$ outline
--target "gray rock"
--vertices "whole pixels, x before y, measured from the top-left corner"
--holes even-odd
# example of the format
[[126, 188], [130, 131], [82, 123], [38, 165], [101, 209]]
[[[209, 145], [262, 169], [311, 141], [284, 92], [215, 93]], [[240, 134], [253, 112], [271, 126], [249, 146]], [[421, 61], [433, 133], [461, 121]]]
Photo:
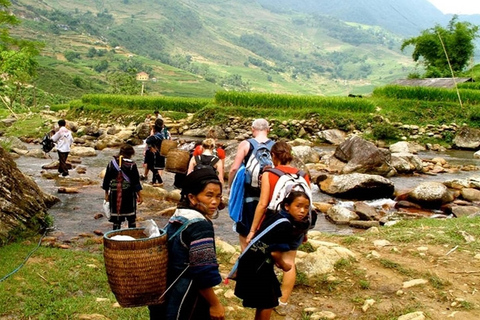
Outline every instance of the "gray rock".
[[336, 129], [328, 129], [317, 133], [318, 137], [321, 139], [334, 145], [339, 145], [345, 141], [346, 137], [346, 133], [340, 130]]
[[340, 160], [347, 163], [341, 173], [350, 173], [354, 172], [376, 174], [385, 176], [390, 174], [393, 169], [390, 164], [391, 157], [388, 150], [383, 151], [378, 148], [372, 143], [363, 139], [358, 136], [353, 136], [339, 145], [335, 151], [334, 156]]
[[417, 186], [411, 191], [408, 194], [408, 199], [413, 202], [420, 204], [424, 207], [431, 208], [439, 208], [443, 204], [450, 202], [454, 200], [453, 196], [446, 186], [442, 183], [438, 182], [424, 182]]
[[334, 175], [329, 176], [318, 184], [321, 191], [333, 196], [344, 198], [364, 200], [370, 199], [389, 198], [393, 195], [394, 189], [394, 184], [388, 179], [378, 175], [375, 175], [356, 173], [347, 174], [332, 176]]
[[334, 223], [337, 224], [349, 224], [350, 221], [359, 219], [358, 215], [354, 212], [344, 207], [336, 205], [337, 206], [333, 206], [329, 209], [328, 210], [326, 214], [329, 219]]
[[463, 127], [459, 130], [458, 130], [454, 138], [453, 142], [455, 146], [459, 148], [470, 149], [477, 149], [480, 145], [480, 129], [475, 128]]

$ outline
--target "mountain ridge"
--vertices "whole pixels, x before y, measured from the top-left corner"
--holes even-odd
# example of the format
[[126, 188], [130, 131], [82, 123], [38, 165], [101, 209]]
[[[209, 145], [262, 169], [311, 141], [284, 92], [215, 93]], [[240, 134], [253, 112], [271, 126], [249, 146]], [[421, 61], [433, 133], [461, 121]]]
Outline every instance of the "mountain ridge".
[[[125, 65], [150, 70], [151, 77], [161, 81], [148, 84], [150, 94], [170, 94], [212, 96], [217, 90], [244, 90], [299, 94], [342, 95], [371, 92], [374, 87], [405, 76], [416, 67], [408, 54], [398, 51], [405, 34], [389, 32], [387, 26], [366, 25], [355, 16], [368, 20], [382, 12], [383, 17], [390, 17], [401, 12], [413, 21], [422, 20], [406, 9], [417, 3], [427, 11], [427, 16], [448, 18], [427, 1], [399, 0], [380, 7], [381, 0], [339, 0], [336, 7], [323, 0], [281, 0], [277, 1], [263, 0], [181, 0], [174, 2], [163, 0], [107, 0], [94, 2], [77, 0], [44, 0], [39, 3], [32, 0], [12, 0], [13, 12], [24, 21], [17, 34], [47, 43], [41, 63], [71, 70], [87, 82], [89, 77], [105, 83], [108, 72]], [[77, 59], [65, 62], [66, 51], [78, 52]], [[106, 55], [89, 57], [92, 49], [108, 51]], [[107, 67], [104, 71], [97, 66], [101, 62]], [[367, 17], [365, 9], [372, 12]], [[322, 4], [323, 11], [317, 11]]]

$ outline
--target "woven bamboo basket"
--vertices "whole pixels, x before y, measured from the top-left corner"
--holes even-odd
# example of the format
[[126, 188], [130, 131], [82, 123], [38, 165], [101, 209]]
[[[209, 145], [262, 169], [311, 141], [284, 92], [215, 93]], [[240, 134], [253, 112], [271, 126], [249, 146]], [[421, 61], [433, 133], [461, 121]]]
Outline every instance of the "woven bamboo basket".
[[168, 140], [164, 139], [166, 140], [162, 140], [160, 151], [160, 155], [166, 157], [171, 149], [176, 149], [178, 145], [177, 141], [172, 140]]
[[190, 155], [189, 151], [177, 149], [173, 149], [168, 152], [166, 160], [166, 164], [165, 169], [170, 172], [183, 174], [187, 173], [189, 161], [190, 159]]
[[[157, 237], [147, 238], [143, 231], [145, 228], [135, 228], [131, 229], [126, 229], [116, 230], [105, 233], [104, 238], [104, 258], [107, 276], [109, 285], [119, 304], [123, 307], [134, 307], [158, 304], [162, 303], [163, 299], [162, 294], [166, 291], [168, 259], [167, 236], [165, 231], [161, 230], [161, 235]], [[111, 238], [116, 235], [126, 235], [137, 239], [129, 241], [113, 240]]]

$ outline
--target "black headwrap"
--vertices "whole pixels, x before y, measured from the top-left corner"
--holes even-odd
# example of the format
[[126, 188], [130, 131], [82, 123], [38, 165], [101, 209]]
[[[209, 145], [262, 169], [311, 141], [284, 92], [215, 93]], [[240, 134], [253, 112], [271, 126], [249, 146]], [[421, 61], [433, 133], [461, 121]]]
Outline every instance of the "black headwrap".
[[189, 193], [196, 194], [200, 193], [204, 187], [206, 182], [211, 181], [215, 181], [219, 182], [218, 177], [213, 167], [203, 167], [205, 168], [198, 169], [193, 171], [187, 175], [183, 183], [182, 193], [182, 197], [186, 197]]

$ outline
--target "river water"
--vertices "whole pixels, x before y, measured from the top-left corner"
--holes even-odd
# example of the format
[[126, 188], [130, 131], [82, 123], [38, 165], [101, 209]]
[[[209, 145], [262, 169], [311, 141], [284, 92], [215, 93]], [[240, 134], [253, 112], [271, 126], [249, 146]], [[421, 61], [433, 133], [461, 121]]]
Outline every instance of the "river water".
[[[118, 149], [106, 149], [97, 152], [97, 157], [83, 157], [81, 165], [87, 168], [86, 174], [79, 175], [74, 169], [70, 171], [71, 178], [64, 178], [46, 179], [42, 177], [42, 166], [58, 159], [56, 153], [51, 152], [51, 159], [40, 159], [22, 156], [16, 159], [17, 166], [21, 171], [35, 180], [42, 190], [58, 197], [61, 201], [50, 209], [49, 213], [54, 219], [54, 234], [62, 241], [67, 241], [81, 234], [92, 235], [94, 230], [105, 232], [111, 230], [112, 225], [104, 218], [94, 219], [95, 215], [102, 212], [104, 193], [100, 186], [101, 182], [100, 174], [110, 160], [112, 156], [118, 153]], [[390, 178], [396, 189], [401, 190], [411, 188], [425, 181], [437, 181], [442, 182], [454, 178], [462, 179], [474, 176], [480, 176], [480, 171], [473, 171], [467, 172], [461, 171], [457, 173], [445, 173], [436, 175], [402, 176]], [[445, 152], [425, 152], [419, 153], [420, 157], [426, 159], [437, 157], [442, 157], [453, 165], [473, 165], [480, 166], [480, 160], [473, 159], [473, 151], [450, 150]], [[221, 211], [219, 216], [214, 222], [216, 235], [225, 241], [234, 244], [238, 244], [238, 236], [232, 229], [232, 223], [226, 209]], [[352, 234], [359, 231], [346, 226], [332, 224], [320, 214], [315, 229], [326, 233], [343, 234]], [[80, 177], [87, 177], [95, 183], [87, 186], [78, 185], [79, 192], [71, 194], [58, 193], [58, 188], [65, 185], [65, 179], [74, 179]], [[137, 212], [140, 221], [137, 225], [142, 226], [142, 220], [154, 219], [161, 228], [169, 218], [156, 215], [150, 216], [144, 214], [145, 208], [140, 205]], [[331, 197], [319, 191], [318, 186], [312, 186], [314, 201], [329, 201]], [[172, 191], [174, 173], [164, 172], [164, 188]], [[140, 168], [143, 162], [142, 155], [145, 146], [136, 146], [134, 159]], [[330, 151], [335, 148], [331, 146], [317, 147], [319, 151]], [[37, 145], [26, 145], [29, 149], [41, 147]]]

